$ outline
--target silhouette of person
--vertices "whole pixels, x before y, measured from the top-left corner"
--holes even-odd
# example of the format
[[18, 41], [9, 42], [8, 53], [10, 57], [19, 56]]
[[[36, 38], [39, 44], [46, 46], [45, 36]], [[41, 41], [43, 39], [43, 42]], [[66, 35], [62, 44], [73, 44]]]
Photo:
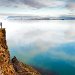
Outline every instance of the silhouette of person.
[[0, 25], [2, 29], [2, 22], [0, 22]]

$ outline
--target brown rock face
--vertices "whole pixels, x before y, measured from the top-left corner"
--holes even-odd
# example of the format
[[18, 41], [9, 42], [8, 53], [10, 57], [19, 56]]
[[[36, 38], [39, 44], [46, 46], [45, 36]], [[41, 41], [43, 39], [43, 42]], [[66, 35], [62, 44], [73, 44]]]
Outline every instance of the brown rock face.
[[30, 66], [27, 65], [22, 63], [23, 62], [19, 62], [15, 56], [12, 60], [11, 62], [10, 59], [10, 55], [8, 49], [8, 47], [6, 41], [6, 32], [4, 28], [1, 28], [0, 31], [0, 75], [40, 75], [40, 73], [38, 72]]
[[42, 75], [40, 73], [30, 66], [22, 63], [23, 62], [19, 62], [15, 56], [12, 60], [12, 65], [13, 63], [14, 68], [18, 75]]
[[0, 75], [16, 75], [16, 73], [14, 69], [12, 64], [10, 62], [10, 56], [7, 45], [6, 40], [6, 33], [4, 28], [3, 28], [1, 29], [0, 30]]

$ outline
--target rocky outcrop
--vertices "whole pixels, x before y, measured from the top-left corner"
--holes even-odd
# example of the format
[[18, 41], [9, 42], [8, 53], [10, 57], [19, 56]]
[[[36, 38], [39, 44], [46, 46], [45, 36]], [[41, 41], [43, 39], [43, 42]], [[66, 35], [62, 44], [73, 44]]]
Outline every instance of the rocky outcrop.
[[18, 61], [16, 57], [13, 58], [11, 62], [10, 59], [10, 54], [9, 53], [7, 44], [6, 39], [6, 32], [4, 28], [1, 28], [0, 31], [0, 75], [40, 75], [40, 73], [36, 71], [36, 70], [29, 66], [25, 64], [23, 64], [23, 63]]
[[0, 75], [16, 75], [16, 73], [13, 67], [13, 66], [10, 62], [10, 55], [8, 49], [8, 47], [6, 41], [6, 33], [4, 28], [0, 29]]
[[16, 57], [15, 56], [12, 60], [12, 63], [14, 68], [18, 75], [40, 75], [40, 73], [30, 66], [22, 63], [23, 62], [18, 61]]

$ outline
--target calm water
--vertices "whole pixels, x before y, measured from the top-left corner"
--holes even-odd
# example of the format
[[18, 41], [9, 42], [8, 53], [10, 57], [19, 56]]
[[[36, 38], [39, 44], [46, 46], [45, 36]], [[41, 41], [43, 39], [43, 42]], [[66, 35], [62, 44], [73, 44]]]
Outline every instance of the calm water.
[[25, 63], [29, 64], [41, 70], [43, 75], [50, 75], [51, 72], [52, 74], [53, 75], [75, 75], [75, 21], [73, 20], [66, 21], [68, 20], [64, 21], [57, 21], [59, 20], [54, 21], [50, 20], [52, 21], [44, 21], [46, 20], [42, 21], [7, 21], [3, 20], [3, 26], [6, 27], [7, 33], [7, 42], [10, 50], [11, 56], [11, 57], [16, 56], [19, 60], [24, 62]]

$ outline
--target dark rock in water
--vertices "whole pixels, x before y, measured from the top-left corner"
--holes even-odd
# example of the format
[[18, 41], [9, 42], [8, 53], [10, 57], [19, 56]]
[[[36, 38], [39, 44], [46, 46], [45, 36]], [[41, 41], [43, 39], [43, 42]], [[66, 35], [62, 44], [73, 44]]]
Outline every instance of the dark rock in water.
[[18, 75], [42, 75], [34, 69], [32, 67], [22, 63], [23, 62], [19, 62], [15, 56], [14, 57], [11, 61], [15, 70], [16, 71]]

